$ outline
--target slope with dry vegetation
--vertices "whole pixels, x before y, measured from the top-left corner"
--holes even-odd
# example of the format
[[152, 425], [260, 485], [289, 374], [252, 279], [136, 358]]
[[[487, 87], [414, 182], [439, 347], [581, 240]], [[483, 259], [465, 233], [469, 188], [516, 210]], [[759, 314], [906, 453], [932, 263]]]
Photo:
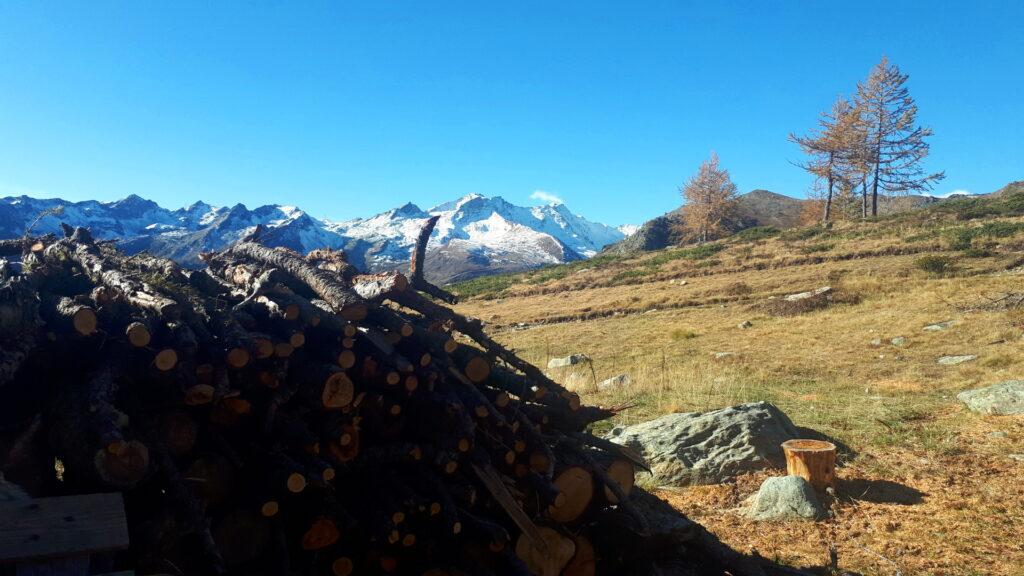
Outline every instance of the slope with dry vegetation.
[[[755, 528], [733, 510], [758, 487], [761, 476], [740, 477], [734, 484], [663, 491], [663, 495], [732, 545], [801, 566], [827, 566], [833, 549], [840, 567], [867, 574], [1020, 574], [1024, 551], [1014, 534], [1024, 522], [1024, 489], [1018, 483], [1024, 450], [1024, 422], [1018, 417], [982, 416], [968, 411], [954, 399], [960, 391], [1020, 377], [1024, 371], [1024, 287], [1024, 193], [1004, 194], [944, 202], [925, 209], [865, 222], [839, 222], [833, 228], [751, 229], [716, 243], [627, 256], [608, 256], [519, 275], [485, 278], [453, 287], [466, 298], [459, 311], [484, 319], [495, 338], [541, 366], [551, 357], [583, 352], [593, 359], [592, 367], [553, 374], [595, 404], [632, 406], [617, 417], [619, 422], [632, 423], [673, 411], [705, 410], [747, 401], [768, 400], [780, 406], [800, 426], [816, 429], [848, 447], [841, 459], [839, 494], [831, 520], [813, 525], [783, 524]], [[781, 295], [830, 286], [834, 296], [820, 305], [799, 309], [779, 305]], [[630, 374], [632, 386], [598, 393], [595, 383], [617, 374]], [[938, 357], [970, 354], [978, 359], [956, 366], [939, 365]], [[944, 329], [924, 330], [924, 326], [949, 321]]]

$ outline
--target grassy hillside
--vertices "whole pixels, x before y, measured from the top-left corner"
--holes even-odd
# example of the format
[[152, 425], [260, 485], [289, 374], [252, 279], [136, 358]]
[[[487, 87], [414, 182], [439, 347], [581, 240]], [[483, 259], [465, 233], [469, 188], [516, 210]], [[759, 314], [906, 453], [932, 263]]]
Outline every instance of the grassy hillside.
[[[486, 278], [453, 286], [465, 299], [460, 311], [485, 319], [494, 336], [542, 366], [550, 357], [582, 352], [594, 358], [592, 368], [552, 374], [596, 404], [631, 406], [617, 418], [631, 423], [672, 411], [705, 410], [745, 401], [768, 400], [777, 404], [798, 423], [832, 436], [851, 449], [844, 455], [835, 519], [823, 523], [754, 526], [731, 510], [756, 489], [763, 476], [742, 477], [734, 484], [677, 490], [662, 494], [734, 546], [804, 566], [825, 564], [830, 546], [837, 547], [841, 567], [864, 573], [1020, 574], [1024, 553], [1011, 527], [1024, 525], [1024, 490], [1019, 481], [1024, 465], [1009, 455], [1024, 453], [1024, 421], [1018, 417], [985, 417], [966, 411], [954, 398], [962, 390], [1024, 376], [1024, 308], [1003, 295], [1024, 292], [1024, 193], [957, 200], [877, 220], [789, 230], [754, 228], [718, 243], [629, 256], [607, 257], [515, 275]], [[834, 298], [817, 306], [785, 306], [781, 295], [832, 286]], [[597, 392], [595, 382], [622, 373], [631, 375], [633, 386], [616, 392]], [[978, 355], [976, 360], [953, 367], [936, 363], [941, 355]], [[945, 330], [924, 331], [925, 325], [952, 320]]]

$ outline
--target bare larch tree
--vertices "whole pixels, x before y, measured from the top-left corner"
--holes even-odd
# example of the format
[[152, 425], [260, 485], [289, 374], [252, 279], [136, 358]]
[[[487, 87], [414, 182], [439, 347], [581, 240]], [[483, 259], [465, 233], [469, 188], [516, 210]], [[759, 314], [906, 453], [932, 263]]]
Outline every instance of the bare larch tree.
[[831, 219], [833, 202], [838, 188], [846, 188], [857, 183], [857, 177], [863, 178], [863, 127], [861, 111], [846, 98], [840, 95], [833, 104], [831, 110], [822, 114], [817, 128], [806, 135], [800, 136], [790, 133], [789, 141], [796, 143], [809, 158], [798, 165], [816, 177], [823, 185], [821, 193], [823, 210], [821, 216], [822, 223], [828, 223]]
[[[930, 147], [926, 139], [933, 134], [932, 129], [918, 126], [916, 117], [918, 109], [905, 84], [909, 76], [902, 73], [895, 64], [890, 64], [887, 58], [883, 56], [882, 60], [874, 67], [866, 80], [858, 84], [855, 105], [861, 112], [864, 129], [864, 145], [870, 165], [871, 216], [878, 214], [878, 195], [880, 191], [895, 195], [928, 190], [938, 181], [944, 178], [944, 172], [927, 174], [922, 167], [922, 160], [928, 155]], [[867, 180], [862, 184], [866, 191]]]
[[720, 168], [717, 154], [712, 152], [709, 158], [702, 163], [697, 173], [688, 180], [680, 189], [685, 203], [683, 207], [683, 221], [688, 231], [702, 244], [721, 231], [722, 224], [734, 209], [737, 193], [737, 188], [731, 179], [727, 170]]

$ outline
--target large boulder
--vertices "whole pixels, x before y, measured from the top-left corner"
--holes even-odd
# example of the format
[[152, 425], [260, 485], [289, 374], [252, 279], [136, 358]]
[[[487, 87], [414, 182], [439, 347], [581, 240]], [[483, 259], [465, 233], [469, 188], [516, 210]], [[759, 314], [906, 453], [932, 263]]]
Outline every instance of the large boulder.
[[579, 364], [590, 362], [591, 359], [586, 354], [572, 354], [565, 357], [550, 359], [547, 366], [549, 368], [560, 368], [572, 366]]
[[970, 410], [984, 414], [1001, 415], [1024, 414], [1024, 380], [1010, 380], [982, 388], [969, 390], [960, 393], [957, 397], [961, 402], [965, 403]]
[[937, 361], [938, 364], [943, 365], [956, 365], [972, 361], [977, 359], [977, 355], [953, 355], [947, 356], [940, 357]]
[[714, 411], [671, 414], [633, 426], [614, 428], [609, 435], [611, 441], [638, 449], [647, 459], [657, 484], [670, 486], [721, 483], [740, 473], [785, 465], [785, 459], [780, 444], [785, 441], [799, 437], [798, 431], [788, 417], [773, 405], [765, 402], [758, 402], [739, 405]]
[[597, 384], [598, 391], [605, 392], [623, 389], [630, 387], [633, 382], [628, 374], [621, 374], [602, 381]]
[[810, 519], [815, 520], [824, 518], [826, 514], [822, 505], [810, 484], [804, 478], [797, 476], [785, 476], [783, 477], [771, 477], [765, 480], [758, 492], [752, 499], [750, 507], [746, 510], [745, 514], [752, 519], [760, 521], [802, 519]]

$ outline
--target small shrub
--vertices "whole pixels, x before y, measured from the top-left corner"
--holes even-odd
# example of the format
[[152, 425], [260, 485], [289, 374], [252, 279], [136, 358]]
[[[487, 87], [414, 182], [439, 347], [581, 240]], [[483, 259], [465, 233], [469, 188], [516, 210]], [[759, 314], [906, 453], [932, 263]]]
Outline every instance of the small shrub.
[[695, 338], [699, 335], [691, 330], [685, 329], [675, 329], [670, 333], [671, 341], [677, 341], [686, 340]]
[[993, 251], [983, 248], [977, 248], [973, 247], [963, 251], [963, 255], [968, 258], [981, 258], [990, 257], [994, 255]]
[[954, 265], [953, 260], [947, 256], [929, 255], [917, 259], [914, 263], [917, 268], [924, 271], [933, 276], [943, 276], [952, 272]]
[[844, 289], [833, 289], [832, 291], [800, 300], [790, 301], [783, 298], [774, 298], [767, 301], [760, 307], [767, 313], [774, 316], [790, 316], [802, 314], [824, 309], [836, 304], [858, 304], [861, 300], [860, 294]]
[[771, 226], [759, 226], [755, 227], [749, 228], [740, 231], [733, 235], [733, 240], [740, 242], [751, 242], [771, 238], [779, 235], [781, 232], [778, 228]]
[[797, 228], [784, 231], [780, 234], [780, 238], [785, 241], [796, 241], [809, 239], [825, 233], [827, 229], [821, 226], [810, 226], [812, 227]]
[[689, 260], [704, 260], [716, 254], [726, 247], [720, 243], [708, 243], [690, 247], [663, 251], [644, 261], [643, 265], [650, 267], [657, 267], [669, 262], [682, 259]]
[[737, 296], [749, 294], [753, 291], [749, 285], [743, 282], [735, 282], [725, 287], [724, 294]]
[[461, 298], [481, 297], [487, 299], [491, 299], [499, 297], [502, 292], [513, 284], [516, 276], [507, 274], [503, 275], [486, 276], [466, 281], [456, 283], [449, 286], [450, 290]]
[[653, 274], [655, 270], [644, 268], [631, 268], [633, 269], [624, 270], [619, 272], [612, 277], [612, 282], [622, 282], [642, 278]]

